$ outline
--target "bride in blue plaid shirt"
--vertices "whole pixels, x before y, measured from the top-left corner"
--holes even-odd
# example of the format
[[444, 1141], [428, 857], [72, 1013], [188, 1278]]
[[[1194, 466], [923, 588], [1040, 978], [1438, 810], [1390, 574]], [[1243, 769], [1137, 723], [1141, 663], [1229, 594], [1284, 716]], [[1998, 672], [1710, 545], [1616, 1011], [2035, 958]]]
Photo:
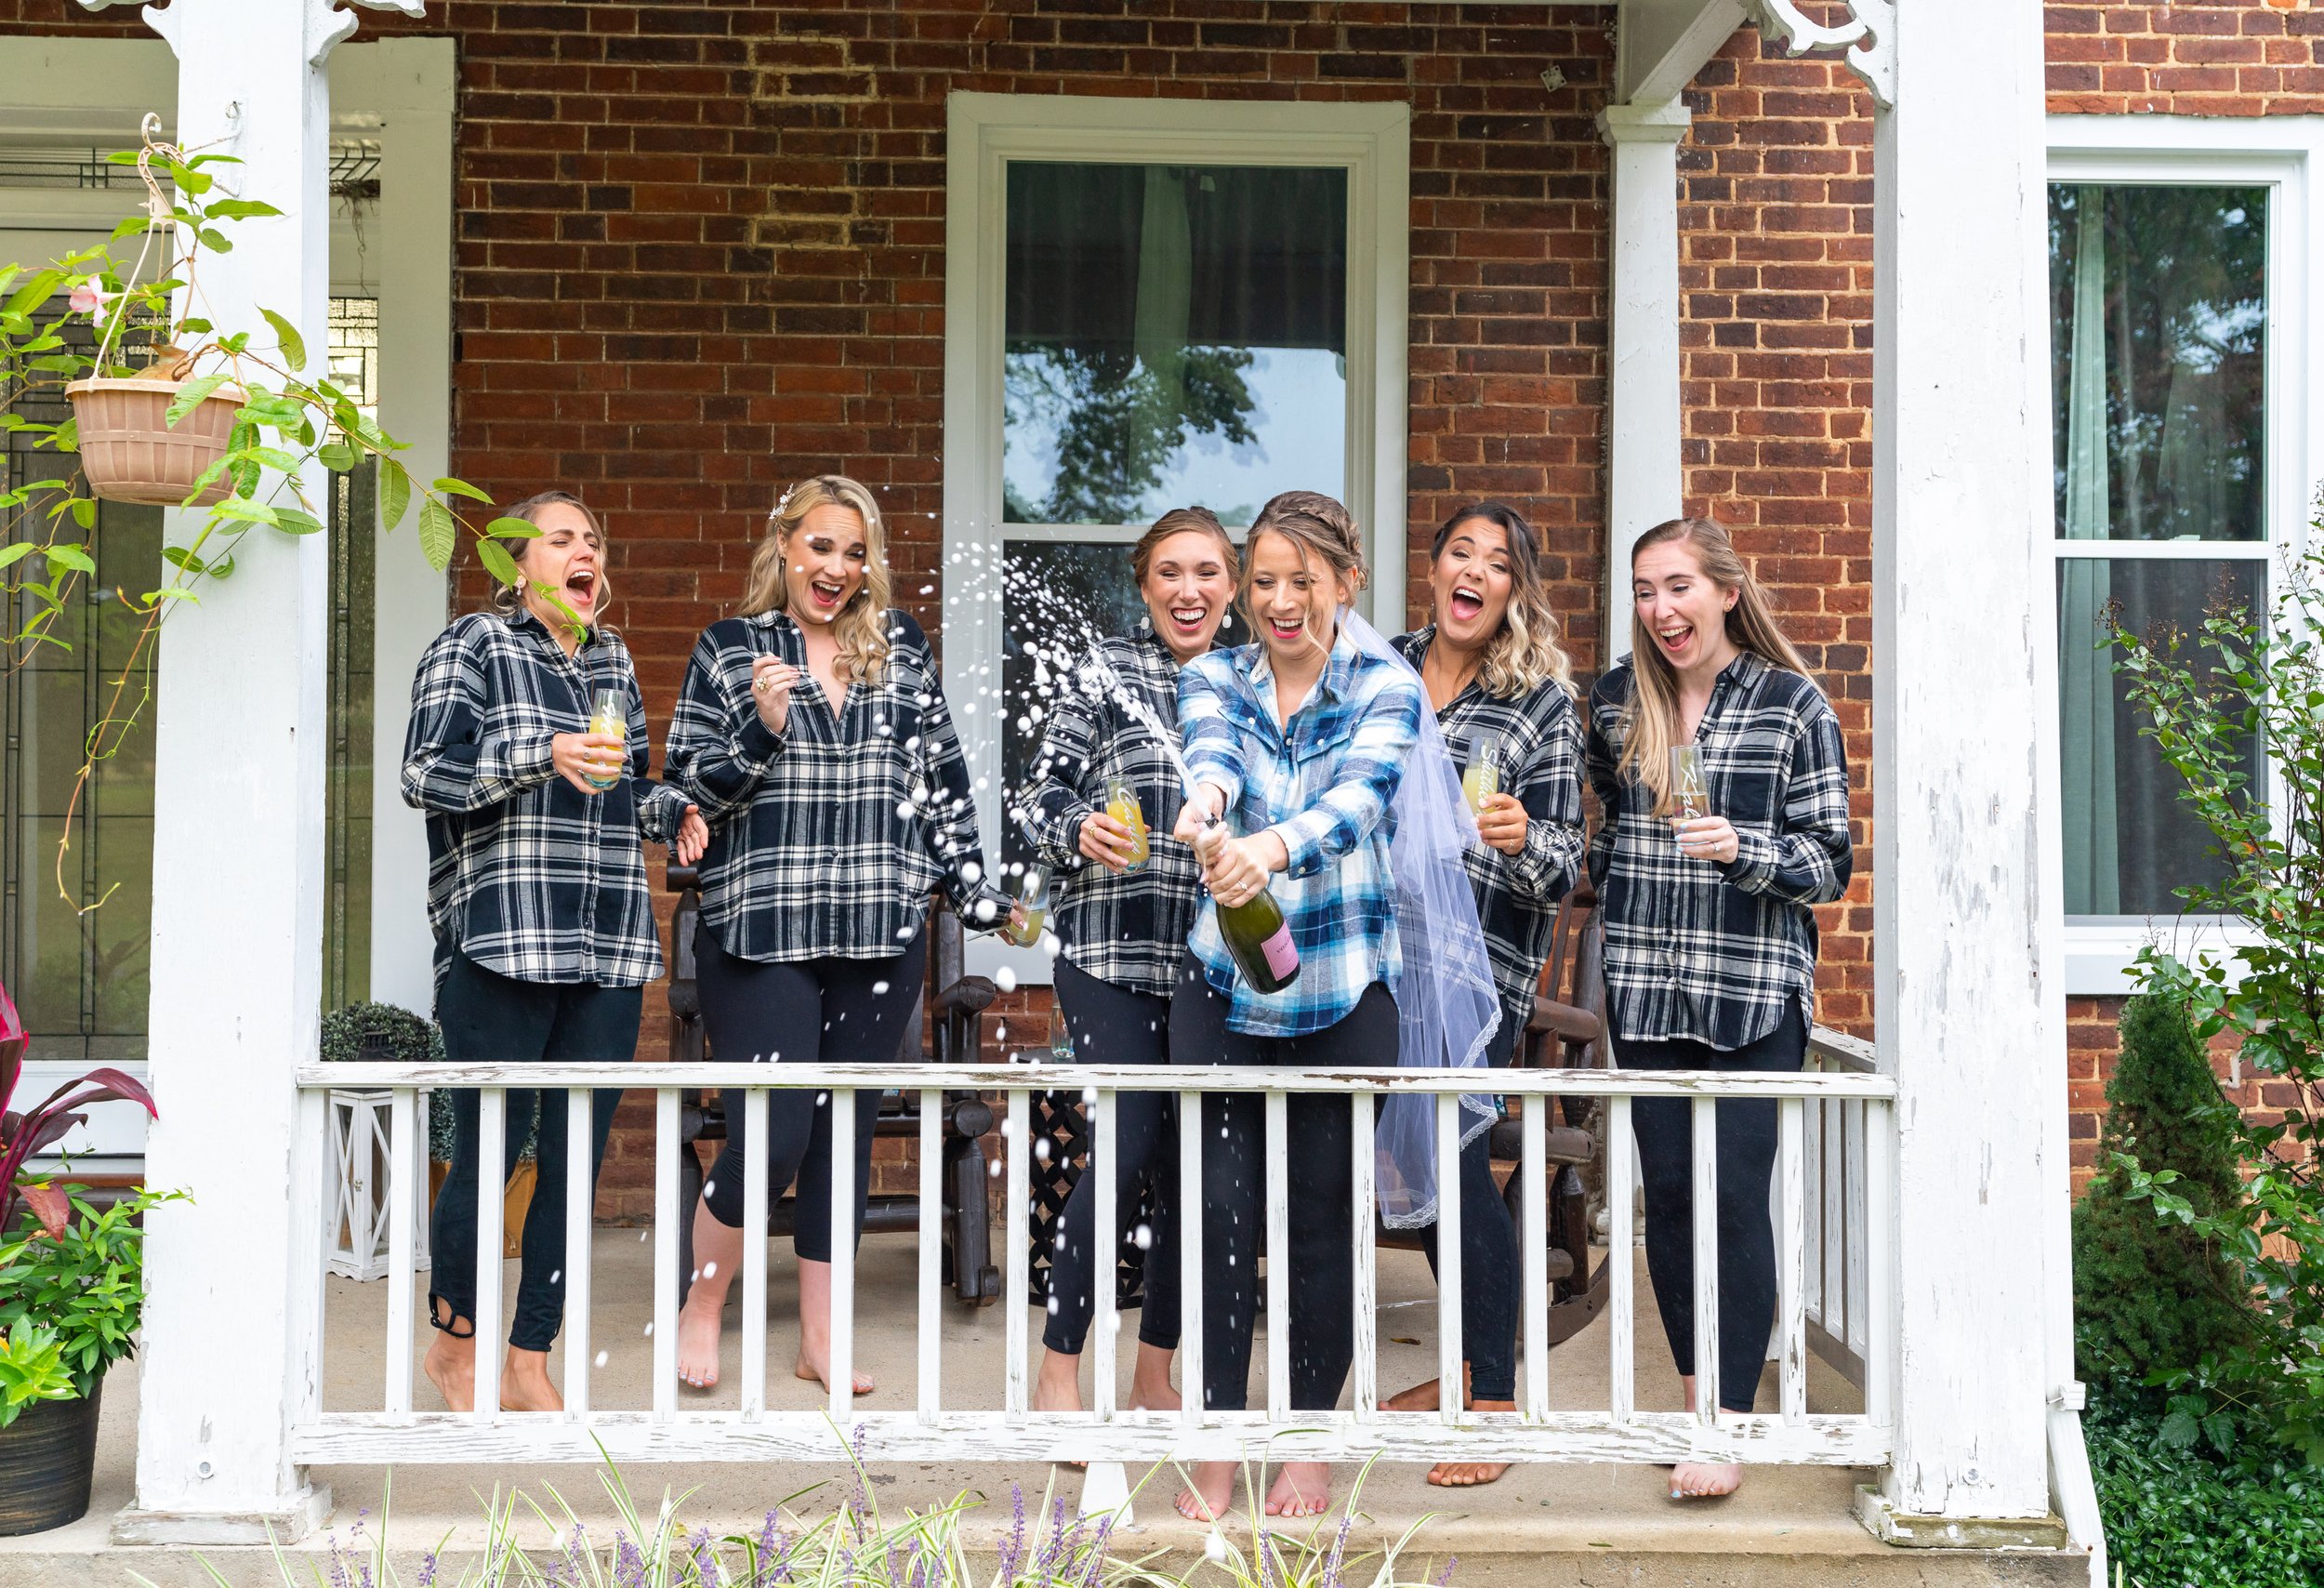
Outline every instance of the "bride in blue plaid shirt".
[[[1248, 538], [1239, 604], [1259, 642], [1198, 656], [1181, 671], [1179, 704], [1192, 792], [1175, 829], [1205, 857], [1205, 882], [1219, 904], [1244, 904], [1271, 884], [1301, 956], [1297, 981], [1268, 996], [1238, 978], [1212, 908], [1197, 916], [1185, 986], [1173, 1002], [1172, 1063], [1341, 1066], [1395, 1064], [1401, 1036], [1395, 991], [1401, 961], [1390, 866], [1389, 808], [1420, 733], [1421, 688], [1405, 666], [1361, 650], [1340, 620], [1366, 580], [1356, 526], [1343, 505], [1314, 492], [1279, 494], [1261, 509]], [[1345, 1098], [1311, 1093], [1289, 1098], [1287, 1151], [1299, 1177], [1287, 1251], [1274, 1256], [1289, 1266], [1290, 1407], [1326, 1411], [1337, 1405], [1353, 1357], [1352, 1124]], [[1205, 1097], [1203, 1176], [1205, 1405], [1215, 1410], [1245, 1409], [1257, 1292], [1257, 1249], [1265, 1174], [1262, 1096], [1238, 1093]], [[1328, 1467], [1315, 1462], [1285, 1463], [1264, 1502], [1270, 1515], [1316, 1515], [1328, 1506]], [[1208, 1522], [1226, 1514], [1235, 1462], [1204, 1462], [1177, 1503], [1182, 1515]], [[1205, 829], [1225, 817], [1240, 837]]]

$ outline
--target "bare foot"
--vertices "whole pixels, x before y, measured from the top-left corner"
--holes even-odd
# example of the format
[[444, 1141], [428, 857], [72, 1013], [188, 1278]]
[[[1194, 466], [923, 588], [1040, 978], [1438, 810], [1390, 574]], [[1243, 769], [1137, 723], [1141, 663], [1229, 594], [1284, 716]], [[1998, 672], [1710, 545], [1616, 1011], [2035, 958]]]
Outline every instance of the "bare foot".
[[1691, 1462], [1678, 1463], [1672, 1470], [1670, 1493], [1672, 1499], [1692, 1499], [1723, 1497], [1735, 1493], [1739, 1488], [1742, 1477], [1742, 1467], [1736, 1463]]
[[700, 1390], [715, 1386], [720, 1379], [723, 1304], [726, 1289], [697, 1280], [678, 1320], [677, 1374], [680, 1383]]
[[[1445, 1462], [1433, 1466], [1427, 1476], [1427, 1482], [1439, 1487], [1472, 1487], [1496, 1482], [1508, 1469], [1509, 1463]], [[1470, 1409], [1485, 1411], [1514, 1411], [1517, 1408], [1512, 1400], [1474, 1400], [1470, 1401]]]
[[500, 1396], [502, 1408], [507, 1410], [561, 1412], [565, 1406], [547, 1369], [547, 1354], [510, 1346], [503, 1364]]
[[1179, 1410], [1182, 1404], [1180, 1393], [1170, 1381], [1170, 1365], [1175, 1353], [1170, 1349], [1153, 1345], [1141, 1342], [1131, 1385], [1130, 1403], [1134, 1409]]
[[423, 1360], [424, 1374], [436, 1387], [449, 1410], [464, 1413], [474, 1409], [474, 1336], [458, 1336], [438, 1330]]
[[1285, 1462], [1268, 1494], [1264, 1511], [1270, 1515], [1297, 1517], [1321, 1515], [1329, 1508], [1329, 1468], [1325, 1462]]
[[[813, 1382], [828, 1387], [828, 1342], [814, 1347], [803, 1342], [794, 1368], [795, 1377], [802, 1381]], [[852, 1372], [852, 1393], [857, 1396], [868, 1395], [877, 1389], [876, 1383], [865, 1373], [859, 1370]]]
[[1439, 1409], [1441, 1391], [1439, 1380], [1433, 1379], [1397, 1394], [1382, 1403], [1382, 1409], [1399, 1411], [1433, 1411]]
[[[1045, 1350], [1033, 1392], [1032, 1408], [1035, 1411], [1076, 1413], [1082, 1410], [1078, 1381], [1079, 1355]], [[1059, 1463], [1077, 1470], [1087, 1468], [1086, 1460], [1065, 1460]]]
[[1180, 1515], [1196, 1522], [1214, 1523], [1223, 1519], [1228, 1514], [1237, 1463], [1227, 1462], [1198, 1462], [1192, 1470], [1189, 1486], [1176, 1498], [1176, 1507]]

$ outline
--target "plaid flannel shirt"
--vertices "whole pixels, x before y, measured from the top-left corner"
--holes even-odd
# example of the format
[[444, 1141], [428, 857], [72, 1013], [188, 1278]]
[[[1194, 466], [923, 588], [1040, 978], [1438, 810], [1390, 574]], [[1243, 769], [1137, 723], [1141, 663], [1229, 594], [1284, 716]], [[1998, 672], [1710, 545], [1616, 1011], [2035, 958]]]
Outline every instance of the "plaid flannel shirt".
[[1285, 843], [1290, 866], [1269, 882], [1301, 959], [1298, 980], [1280, 993], [1261, 996], [1238, 976], [1209, 904], [1201, 908], [1190, 944], [1213, 987], [1231, 998], [1228, 1026], [1260, 1036], [1294, 1036], [1327, 1028], [1352, 1012], [1372, 981], [1396, 988], [1401, 967], [1390, 856], [1392, 800], [1418, 737], [1423, 693], [1400, 667], [1360, 652], [1342, 630], [1317, 682], [1284, 729], [1277, 726], [1274, 681], [1262, 644], [1214, 651], [1182, 668], [1179, 685], [1180, 718], [1191, 776], [1224, 787], [1231, 823], [1240, 835], [1274, 830]]
[[1818, 937], [1811, 906], [1841, 898], [1852, 872], [1848, 774], [1841, 729], [1829, 703], [1814, 682], [1744, 653], [1722, 670], [1697, 729], [1710, 813], [1726, 817], [1739, 837], [1737, 859], [1719, 864], [1681, 854], [1671, 818], [1657, 814], [1644, 785], [1617, 778], [1633, 674], [1627, 659], [1606, 673], [1591, 691], [1586, 761], [1603, 816], [1588, 857], [1605, 932], [1605, 972], [1617, 1038], [1699, 1040], [1725, 1052], [1766, 1036], [1794, 1001], [1812, 1024]]
[[[1585, 844], [1580, 790], [1583, 733], [1579, 713], [1571, 696], [1553, 680], [1546, 680], [1524, 695], [1506, 699], [1486, 695], [1480, 682], [1472, 682], [1436, 714], [1447, 752], [1458, 766], [1466, 763], [1470, 745], [1480, 733], [1501, 739], [1501, 791], [1514, 796], [1529, 816], [1523, 851], [1512, 856], [1480, 841], [1464, 854], [1502, 1004], [1503, 1035], [1523, 1033], [1552, 945], [1557, 906], [1580, 873]], [[1433, 625], [1393, 642], [1418, 671], [1436, 633]]]
[[[964, 913], [975, 900], [984, 866], [970, 781], [928, 642], [914, 617], [894, 608], [885, 614], [891, 647], [877, 685], [852, 684], [838, 713], [809, 670], [799, 626], [786, 614], [765, 613], [714, 622], [696, 642], [671, 725], [668, 775], [700, 808], [713, 833], [701, 865], [702, 919], [729, 954], [755, 961], [795, 961], [825, 957], [869, 959], [896, 955], [925, 924], [929, 893], [940, 881]], [[751, 685], [753, 662], [772, 653], [801, 670], [782, 734], [769, 732], [758, 716]]]
[[[526, 982], [639, 986], [661, 974], [664, 966], [639, 839], [672, 840], [688, 802], [677, 790], [648, 781], [649, 749], [644, 712], [629, 654], [614, 630], [593, 628], [571, 657], [536, 617], [480, 613], [457, 618], [429, 645], [416, 675], [401, 780], [405, 802], [426, 812], [429, 849], [429, 907], [439, 986], [455, 946], [485, 969]], [[587, 732], [595, 691], [616, 688], [627, 697], [626, 774], [611, 790], [585, 796], [553, 769], [551, 743], [556, 734]]]
[[[1164, 998], [1172, 993], [1201, 899], [1200, 867], [1191, 848], [1170, 837], [1184, 801], [1178, 773], [1166, 746], [1116, 700], [1111, 682], [1086, 672], [1057, 692], [1022, 805], [1040, 860], [1054, 868], [1050, 923], [1066, 958], [1083, 972], [1115, 986]], [[1144, 703], [1155, 722], [1176, 739], [1180, 665], [1148, 623], [1134, 635], [1101, 641], [1096, 656], [1124, 689]], [[1085, 859], [1077, 849], [1082, 822], [1103, 807], [1105, 781], [1112, 776], [1127, 777], [1135, 787], [1148, 827], [1150, 859], [1139, 872], [1116, 873]]]

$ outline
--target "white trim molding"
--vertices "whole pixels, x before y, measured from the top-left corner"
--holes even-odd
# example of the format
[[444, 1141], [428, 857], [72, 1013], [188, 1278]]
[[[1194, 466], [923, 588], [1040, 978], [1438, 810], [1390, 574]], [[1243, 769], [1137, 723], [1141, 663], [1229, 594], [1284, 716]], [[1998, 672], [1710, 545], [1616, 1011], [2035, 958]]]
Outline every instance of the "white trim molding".
[[[2263, 541], [2157, 542], [2054, 539], [2050, 548], [2053, 562], [2091, 557], [2257, 562], [2268, 564], [2308, 545], [2311, 497], [2324, 447], [2324, 406], [2310, 400], [2309, 382], [2324, 365], [2324, 318], [2314, 311], [2317, 269], [2324, 260], [2324, 207], [2312, 202], [2313, 175], [2324, 152], [2324, 117], [2225, 118], [2051, 115], [2045, 121], [2048, 181], [2159, 186], [2180, 184], [2268, 188], [2266, 374], [2268, 537]], [[2063, 969], [2067, 996], [2121, 996], [2135, 990], [2131, 969], [2146, 945], [2157, 942], [2182, 955], [2201, 950], [2224, 959], [2234, 974], [2233, 951], [2251, 938], [2242, 924], [2216, 917], [2066, 916]], [[2050, 708], [2039, 720], [2055, 781], [2059, 726], [2053, 679]]]
[[[958, 93], [948, 98], [943, 549], [944, 680], [977, 791], [981, 828], [990, 841], [1000, 835], [1000, 754], [988, 717], [997, 709], [1002, 614], [997, 563], [1002, 539], [1124, 539], [1123, 531], [1002, 523], [1002, 320], [1005, 265], [1005, 167], [1010, 160], [1334, 166], [1348, 171], [1346, 502], [1369, 537], [1372, 612], [1402, 627], [1409, 538], [1406, 504], [1409, 107], [1401, 103], [1301, 103]], [[971, 943], [971, 969], [987, 973], [1005, 964], [1023, 984], [1049, 981], [1049, 957], [980, 936]]]
[[[1850, 20], [1832, 27], [1810, 20], [1798, 7], [1797, 0], [1754, 0], [1758, 26], [1764, 36], [1780, 41], [1794, 57], [1817, 49], [1842, 48], [1845, 63], [1869, 88], [1879, 106], [1892, 109], [1896, 101], [1896, 0], [1847, 0]], [[1950, 27], [1973, 25], [1964, 20], [1948, 17], [1941, 25]]]

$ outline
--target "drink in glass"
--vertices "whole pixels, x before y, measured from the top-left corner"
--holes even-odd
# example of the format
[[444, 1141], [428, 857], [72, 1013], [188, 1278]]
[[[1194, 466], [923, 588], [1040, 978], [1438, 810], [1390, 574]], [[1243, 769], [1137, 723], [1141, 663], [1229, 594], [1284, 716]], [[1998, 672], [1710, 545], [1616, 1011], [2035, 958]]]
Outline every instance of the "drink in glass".
[[[588, 734], [608, 736], [619, 743], [626, 738], [626, 700], [622, 692], [615, 689], [602, 689], [595, 692], [588, 730]], [[611, 775], [603, 777], [589, 775], [587, 780], [597, 789], [611, 789], [619, 780], [618, 765]]]
[[1473, 814], [1482, 814], [1487, 801], [1499, 791], [1502, 743], [1498, 735], [1479, 733], [1472, 742], [1470, 758], [1462, 775], [1463, 795]]
[[1105, 814], [1128, 829], [1131, 840], [1124, 870], [1134, 873], [1142, 869], [1150, 858], [1149, 835], [1142, 805], [1134, 783], [1127, 777], [1110, 776], [1105, 779]]
[[1039, 942], [1050, 904], [1049, 892], [1050, 878], [1050, 867], [1037, 862], [1026, 863], [1016, 890], [1015, 901], [1022, 918], [1022, 925], [1007, 924], [1001, 928], [1002, 934], [1017, 946], [1030, 947]]
[[1682, 823], [1698, 819], [1710, 814], [1699, 747], [1694, 744], [1673, 746], [1670, 751], [1670, 805], [1675, 822]]

